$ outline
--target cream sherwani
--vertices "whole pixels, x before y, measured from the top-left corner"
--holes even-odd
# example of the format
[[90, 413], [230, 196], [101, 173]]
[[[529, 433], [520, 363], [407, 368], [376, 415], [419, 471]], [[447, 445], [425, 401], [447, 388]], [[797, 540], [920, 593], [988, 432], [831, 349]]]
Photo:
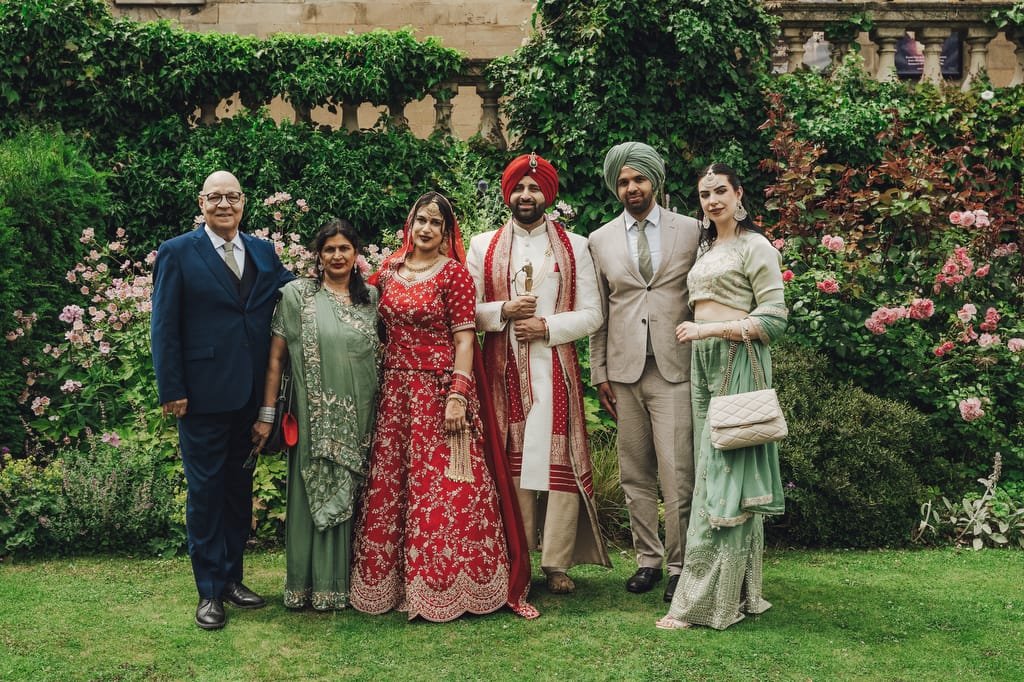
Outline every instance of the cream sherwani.
[[[528, 346], [528, 369], [520, 367], [521, 382], [530, 386], [533, 404], [526, 415], [521, 476], [517, 481], [526, 529], [531, 546], [536, 546], [537, 529], [542, 528], [544, 538], [542, 564], [545, 570], [564, 570], [574, 563], [596, 563], [608, 565], [592, 502], [585, 494], [550, 492], [546, 519], [534, 519], [531, 501], [538, 491], [550, 491], [553, 403], [552, 348], [590, 335], [600, 327], [603, 320], [602, 306], [594, 267], [586, 237], [567, 232], [576, 265], [576, 273], [558, 273], [545, 223], [529, 232], [512, 222], [510, 265], [512, 295], [527, 293], [524, 266], [528, 261], [533, 267], [532, 294], [537, 297], [536, 316], [546, 320], [550, 339], [533, 341]], [[477, 292], [476, 324], [478, 332], [507, 334], [509, 341], [522, 357], [522, 350], [515, 338], [511, 321], [502, 319], [501, 308], [505, 301], [485, 301], [485, 257], [497, 231], [489, 231], [472, 238], [467, 255], [467, 266], [474, 279]], [[566, 276], [577, 278], [574, 310], [556, 313], [555, 308], [561, 281]], [[552, 504], [557, 496], [573, 497], [565, 515], [558, 513], [559, 504]], [[585, 534], [584, 543], [575, 539]], [[580, 507], [580, 497], [588, 502]]]

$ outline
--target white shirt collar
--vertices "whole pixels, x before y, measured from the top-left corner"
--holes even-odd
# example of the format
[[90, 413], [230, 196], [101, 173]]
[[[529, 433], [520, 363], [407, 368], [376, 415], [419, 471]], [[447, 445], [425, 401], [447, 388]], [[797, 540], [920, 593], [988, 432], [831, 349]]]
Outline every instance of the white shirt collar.
[[[221, 249], [221, 248], [227, 240], [226, 240], [216, 233], [205, 223], [202, 224], [206, 233], [211, 240], [215, 249]], [[237, 230], [235, 238], [232, 241], [236, 249], [244, 249], [244, 245], [240, 236], [241, 232]]]
[[[650, 226], [658, 227], [660, 223], [661, 210], [659, 205], [655, 202], [651, 210], [645, 219], [647, 220]], [[622, 215], [626, 226], [628, 230], [635, 230], [638, 221], [628, 211], [624, 211]]]

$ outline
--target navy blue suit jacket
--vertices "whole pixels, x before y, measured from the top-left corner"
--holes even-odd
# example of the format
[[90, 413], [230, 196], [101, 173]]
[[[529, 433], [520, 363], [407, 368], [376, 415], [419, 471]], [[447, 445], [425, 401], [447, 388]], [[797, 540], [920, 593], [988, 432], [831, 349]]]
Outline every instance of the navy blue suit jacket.
[[160, 403], [188, 398], [188, 413], [205, 414], [238, 410], [248, 403], [254, 392], [262, 393], [271, 337], [270, 325], [280, 288], [294, 277], [283, 265], [269, 242], [241, 233], [248, 259], [247, 266], [255, 265], [257, 276], [247, 299], [241, 301], [237, 283], [218, 254], [202, 224], [194, 231], [166, 241], [159, 248], [153, 274], [154, 282], [151, 324], [151, 342]]

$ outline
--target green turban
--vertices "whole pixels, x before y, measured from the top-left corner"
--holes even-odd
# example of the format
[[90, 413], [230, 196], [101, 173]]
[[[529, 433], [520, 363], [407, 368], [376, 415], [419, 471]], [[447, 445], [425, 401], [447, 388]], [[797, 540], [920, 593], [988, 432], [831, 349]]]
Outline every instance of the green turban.
[[660, 192], [665, 180], [665, 163], [662, 157], [649, 145], [639, 142], [625, 142], [611, 148], [607, 153], [604, 161], [603, 174], [606, 185], [613, 194], [617, 196], [617, 181], [623, 167], [628, 166], [638, 171], [651, 181], [656, 195]]

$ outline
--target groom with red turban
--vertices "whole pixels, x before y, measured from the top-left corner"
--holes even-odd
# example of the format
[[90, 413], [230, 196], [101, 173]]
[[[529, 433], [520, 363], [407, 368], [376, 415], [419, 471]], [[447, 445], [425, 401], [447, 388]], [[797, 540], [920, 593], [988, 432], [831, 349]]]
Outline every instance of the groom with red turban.
[[473, 237], [466, 260], [477, 288], [476, 330], [484, 332], [484, 360], [503, 446], [508, 450], [529, 546], [541, 550], [541, 563], [550, 593], [572, 593], [576, 587], [566, 571], [579, 562], [610, 566], [593, 499], [592, 467], [583, 411], [583, 385], [574, 341], [596, 332], [603, 320], [595, 271], [586, 238], [569, 232], [545, 214], [558, 194], [558, 173], [550, 163], [534, 153], [517, 157], [506, 167], [501, 180], [502, 195], [512, 217], [500, 228]]

